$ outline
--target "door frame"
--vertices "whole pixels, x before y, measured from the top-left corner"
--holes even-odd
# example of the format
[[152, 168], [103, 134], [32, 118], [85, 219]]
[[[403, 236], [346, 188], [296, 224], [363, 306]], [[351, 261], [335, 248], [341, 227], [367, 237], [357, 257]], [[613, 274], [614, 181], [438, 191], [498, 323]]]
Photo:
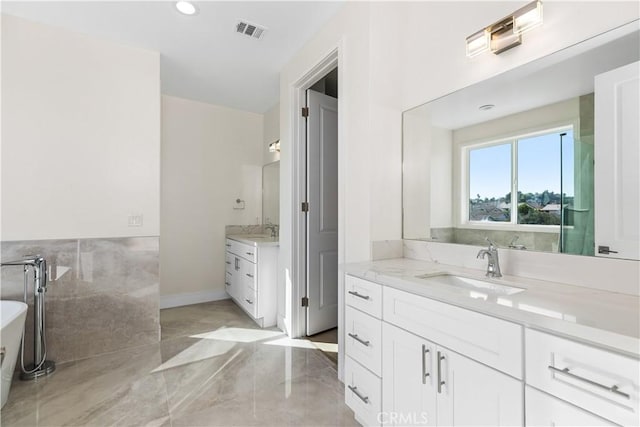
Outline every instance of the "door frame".
[[341, 266], [344, 262], [344, 185], [343, 181], [344, 155], [344, 127], [343, 113], [344, 95], [343, 84], [344, 66], [340, 44], [326, 55], [292, 85], [289, 92], [291, 97], [291, 119], [293, 140], [291, 146], [293, 168], [292, 199], [292, 258], [291, 273], [292, 281], [290, 305], [291, 311], [291, 337], [306, 336], [306, 308], [301, 305], [302, 297], [306, 295], [306, 216], [301, 210], [301, 203], [306, 200], [306, 123], [300, 112], [306, 104], [306, 90], [338, 66], [338, 258], [338, 345], [339, 351], [338, 375], [342, 379], [344, 337], [341, 331], [344, 317], [344, 308], [342, 291], [344, 279]]

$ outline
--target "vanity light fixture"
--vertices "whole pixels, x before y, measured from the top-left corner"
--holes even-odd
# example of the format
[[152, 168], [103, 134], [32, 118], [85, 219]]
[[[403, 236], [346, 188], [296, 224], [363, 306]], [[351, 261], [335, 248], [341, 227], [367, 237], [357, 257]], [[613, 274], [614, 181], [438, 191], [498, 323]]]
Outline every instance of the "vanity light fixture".
[[175, 4], [176, 9], [181, 13], [185, 15], [190, 15], [188, 16], [194, 15], [198, 13], [198, 9], [193, 3], [189, 1], [181, 0], [182, 1], [177, 1]]
[[485, 52], [490, 49], [490, 42], [491, 34], [487, 29], [483, 29], [472, 35], [467, 38], [467, 57], [473, 57]]
[[473, 57], [490, 49], [495, 54], [499, 54], [522, 43], [522, 34], [541, 25], [543, 21], [543, 9], [541, 0], [534, 0], [534, 1], [517, 10], [512, 14], [490, 25], [466, 38], [466, 49], [468, 57]]
[[269, 152], [273, 153], [276, 152], [280, 152], [280, 139], [269, 144], [268, 149], [269, 147]]

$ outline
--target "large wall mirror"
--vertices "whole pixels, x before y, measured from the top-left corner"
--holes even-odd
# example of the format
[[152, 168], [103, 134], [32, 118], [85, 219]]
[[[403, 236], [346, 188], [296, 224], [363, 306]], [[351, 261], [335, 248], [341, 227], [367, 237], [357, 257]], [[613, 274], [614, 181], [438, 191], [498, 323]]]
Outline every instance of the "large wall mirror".
[[515, 249], [639, 259], [639, 211], [639, 92], [640, 24], [636, 21], [410, 110], [403, 113], [403, 238], [484, 246], [487, 237], [500, 246]]
[[280, 175], [280, 162], [276, 161], [263, 166], [262, 177], [262, 182], [263, 186], [262, 190], [262, 202], [263, 224], [279, 224], [279, 197]]

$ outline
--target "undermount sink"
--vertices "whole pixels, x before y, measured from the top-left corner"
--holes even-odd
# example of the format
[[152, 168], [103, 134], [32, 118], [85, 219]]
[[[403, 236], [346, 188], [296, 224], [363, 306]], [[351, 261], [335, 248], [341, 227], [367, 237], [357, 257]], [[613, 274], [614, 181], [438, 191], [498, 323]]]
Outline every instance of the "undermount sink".
[[416, 276], [416, 277], [435, 284], [441, 284], [461, 288], [481, 291], [497, 295], [513, 295], [525, 291], [525, 289], [501, 284], [490, 281], [483, 280], [447, 274], [424, 274]]

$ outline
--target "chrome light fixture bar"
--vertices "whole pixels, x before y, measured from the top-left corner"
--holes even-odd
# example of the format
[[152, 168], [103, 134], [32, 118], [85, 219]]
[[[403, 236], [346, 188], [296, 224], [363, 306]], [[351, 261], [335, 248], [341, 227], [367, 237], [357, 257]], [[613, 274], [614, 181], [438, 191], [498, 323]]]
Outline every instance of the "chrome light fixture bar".
[[474, 57], [490, 49], [495, 54], [499, 54], [521, 44], [522, 42], [522, 34], [541, 25], [543, 21], [543, 8], [541, 0], [535, 0], [516, 11], [512, 14], [490, 25], [466, 38], [466, 49], [468, 57]]

